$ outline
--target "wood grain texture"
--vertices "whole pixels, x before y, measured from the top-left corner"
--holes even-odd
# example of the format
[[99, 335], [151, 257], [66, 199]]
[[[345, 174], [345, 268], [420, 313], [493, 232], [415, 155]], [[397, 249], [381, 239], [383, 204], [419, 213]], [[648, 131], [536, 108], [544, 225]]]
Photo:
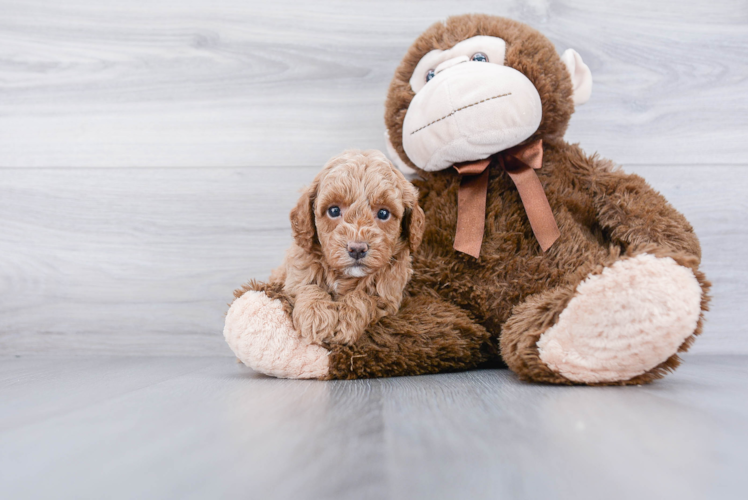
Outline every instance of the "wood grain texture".
[[741, 500], [748, 484], [744, 471], [748, 463], [748, 366], [745, 356], [690, 356], [689, 362], [673, 376], [645, 387], [607, 388], [557, 387], [522, 384], [506, 369], [405, 378], [328, 382], [279, 380], [261, 376], [225, 358], [87, 358], [79, 359], [10, 358], [0, 359], [0, 482], [5, 499], [51, 498], [261, 498], [338, 499], [342, 498], [601, 499], [663, 498]]
[[591, 68], [595, 82], [592, 100], [573, 117], [569, 138], [622, 163], [715, 164], [745, 163], [745, 138], [748, 133], [748, 59], [744, 56], [748, 37], [748, 5], [742, 0], [595, 1], [401, 1], [390, 0], [305, 2], [298, 0], [266, 2], [242, 0], [155, 0], [151, 2], [0, 0], [0, 166], [82, 167], [129, 166], [316, 166], [346, 147], [383, 148], [383, 102], [390, 77], [409, 44], [430, 24], [451, 14], [479, 12], [509, 16], [533, 25], [550, 37], [561, 50], [576, 47]]
[[[296, 202], [299, 188], [313, 178], [319, 167], [287, 167], [276, 169], [259, 168], [169, 169], [0, 169], [0, 354], [58, 354], [231, 355], [221, 336], [224, 315], [233, 289], [250, 278], [265, 279], [273, 267], [279, 264], [290, 241], [289, 211]], [[702, 241], [704, 270], [714, 283], [714, 298], [704, 334], [692, 349], [700, 353], [748, 353], [748, 335], [743, 309], [748, 290], [748, 264], [744, 256], [748, 241], [748, 178], [744, 167], [639, 166], [628, 169], [644, 176], [690, 219]]]
[[219, 334], [232, 289], [250, 277], [265, 277], [281, 260], [290, 238], [287, 216], [300, 188], [330, 156], [350, 147], [383, 147], [383, 101], [391, 75], [408, 46], [428, 25], [451, 14], [478, 12], [510, 16], [533, 25], [552, 38], [560, 51], [574, 46], [592, 69], [595, 82], [592, 100], [577, 110], [566, 138], [642, 173], [692, 220], [704, 244], [704, 268], [715, 283], [713, 304], [704, 336], [694, 347], [697, 352], [748, 352], [743, 306], [747, 291], [745, 199], [748, 73], [748, 7], [743, 1], [508, 1], [340, 1], [156, 0], [151, 2], [0, 0], [0, 168], [0, 206], [0, 354], [229, 354]]
[[0, 197], [0, 252], [3, 256], [0, 274], [0, 351], [37, 352], [71, 351], [159, 353], [230, 354], [221, 337], [223, 318], [234, 289], [251, 277], [267, 277], [271, 268], [279, 264], [290, 242], [288, 215], [303, 181], [310, 181], [318, 169], [285, 167], [280, 178], [276, 170], [258, 169], [83, 169], [67, 170], [26, 169], [0, 170], [2, 193]]

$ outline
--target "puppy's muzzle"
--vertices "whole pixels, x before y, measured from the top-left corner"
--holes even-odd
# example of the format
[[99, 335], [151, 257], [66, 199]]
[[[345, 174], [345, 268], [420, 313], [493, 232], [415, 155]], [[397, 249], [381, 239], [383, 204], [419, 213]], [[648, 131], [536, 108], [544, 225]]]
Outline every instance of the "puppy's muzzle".
[[365, 257], [367, 253], [369, 248], [366, 243], [356, 242], [350, 242], [347, 246], [347, 250], [348, 254], [351, 258], [355, 260], [359, 260]]

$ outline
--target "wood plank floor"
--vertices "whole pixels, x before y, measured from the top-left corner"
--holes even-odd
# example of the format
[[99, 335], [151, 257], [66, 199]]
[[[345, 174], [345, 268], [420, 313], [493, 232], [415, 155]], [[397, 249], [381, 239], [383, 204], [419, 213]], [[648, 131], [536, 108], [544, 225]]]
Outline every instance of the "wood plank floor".
[[7, 499], [68, 498], [291, 498], [308, 499], [375, 498], [630, 499], [634, 498], [743, 499], [748, 483], [748, 357], [691, 355], [673, 376], [648, 386], [624, 388], [551, 387], [519, 383], [509, 371], [495, 370], [405, 378], [328, 382], [279, 380], [261, 376], [225, 358], [153, 358], [133, 357], [52, 359], [0, 358], [0, 490]]

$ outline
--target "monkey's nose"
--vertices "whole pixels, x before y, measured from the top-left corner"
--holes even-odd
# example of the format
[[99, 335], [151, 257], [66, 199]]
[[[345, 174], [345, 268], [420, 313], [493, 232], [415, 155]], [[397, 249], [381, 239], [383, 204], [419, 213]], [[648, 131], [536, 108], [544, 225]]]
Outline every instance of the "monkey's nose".
[[350, 257], [356, 260], [363, 259], [361, 258], [365, 257], [368, 250], [368, 246], [366, 243], [356, 242], [350, 242], [347, 246], [347, 251]]

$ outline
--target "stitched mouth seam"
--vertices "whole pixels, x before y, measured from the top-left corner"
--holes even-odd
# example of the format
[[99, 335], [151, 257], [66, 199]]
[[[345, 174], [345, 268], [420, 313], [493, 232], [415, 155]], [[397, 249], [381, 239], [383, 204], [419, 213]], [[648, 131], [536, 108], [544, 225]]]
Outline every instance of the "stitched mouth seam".
[[462, 107], [452, 111], [448, 114], [425, 125], [417, 129], [409, 134], [412, 135], [438, 122], [448, 118], [452, 116], [458, 112], [468, 108], [491, 100], [496, 99], [510, 95], [512, 93], [507, 93], [505, 94], [497, 95], [492, 97], [486, 98], [471, 104]]

